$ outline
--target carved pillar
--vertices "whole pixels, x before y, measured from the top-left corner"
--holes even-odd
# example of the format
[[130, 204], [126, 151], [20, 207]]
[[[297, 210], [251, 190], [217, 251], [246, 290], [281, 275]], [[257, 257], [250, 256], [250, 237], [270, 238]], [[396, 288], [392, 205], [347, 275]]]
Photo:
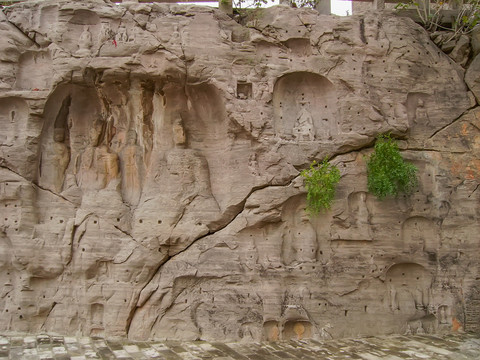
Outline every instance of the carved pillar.
[[329, 15], [331, 14], [331, 0], [319, 0], [316, 5], [315, 8], [320, 14]]

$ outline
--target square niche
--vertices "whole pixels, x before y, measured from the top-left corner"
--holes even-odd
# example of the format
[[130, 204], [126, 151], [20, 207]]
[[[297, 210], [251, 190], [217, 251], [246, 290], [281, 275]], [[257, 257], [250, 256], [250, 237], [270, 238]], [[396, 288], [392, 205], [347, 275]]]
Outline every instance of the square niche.
[[252, 83], [238, 81], [237, 84], [237, 98], [240, 99], [248, 99], [252, 98]]

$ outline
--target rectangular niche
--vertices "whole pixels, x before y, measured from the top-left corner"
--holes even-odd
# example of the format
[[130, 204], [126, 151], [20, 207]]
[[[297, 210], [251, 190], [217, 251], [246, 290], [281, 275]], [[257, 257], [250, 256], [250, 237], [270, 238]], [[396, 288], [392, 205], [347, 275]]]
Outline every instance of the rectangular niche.
[[252, 98], [252, 83], [245, 82], [241, 81], [237, 81], [237, 98], [240, 99], [248, 99]]

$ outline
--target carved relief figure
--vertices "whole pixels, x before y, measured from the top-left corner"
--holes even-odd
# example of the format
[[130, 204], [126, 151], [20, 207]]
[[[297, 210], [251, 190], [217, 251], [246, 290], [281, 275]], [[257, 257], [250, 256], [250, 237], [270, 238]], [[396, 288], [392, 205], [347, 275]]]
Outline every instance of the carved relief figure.
[[312, 115], [310, 113], [307, 109], [305, 105], [309, 103], [305, 101], [300, 101], [302, 106], [296, 118], [293, 130], [293, 135], [297, 141], [313, 141], [315, 138], [315, 132]]
[[67, 144], [68, 126], [68, 122], [69, 110], [71, 102], [71, 97], [67, 96], [63, 101], [54, 123], [53, 136], [53, 141], [47, 141], [46, 147], [41, 155], [40, 162], [40, 176], [39, 181], [41, 185], [51, 189], [58, 193], [62, 191], [66, 170], [70, 161], [70, 150]]
[[295, 287], [285, 291], [284, 296], [281, 316], [283, 324], [282, 339], [286, 340], [291, 339], [299, 339], [312, 337], [312, 326], [308, 319], [310, 319], [311, 315], [306, 307], [308, 301], [311, 297], [311, 294], [307, 287], [303, 286]]
[[430, 95], [425, 93], [418, 93], [414, 92], [407, 95], [407, 100], [405, 104], [407, 111], [409, 122], [411, 126], [415, 124], [428, 125], [430, 122], [427, 107]]
[[100, 44], [102, 44], [106, 41], [112, 39], [114, 36], [114, 34], [111, 29], [109, 23], [102, 23], [101, 29], [100, 32], [99, 39]]
[[334, 216], [334, 222], [331, 228], [331, 239], [335, 240], [372, 240], [373, 238], [370, 222], [370, 211], [367, 202], [367, 194], [364, 192], [354, 192], [349, 195], [348, 200], [347, 210]]
[[96, 177], [96, 173], [94, 169], [95, 159], [95, 152], [99, 142], [100, 133], [100, 129], [94, 126], [89, 130], [89, 142], [87, 146], [82, 153], [77, 157], [75, 165], [75, 172], [77, 180], [77, 185], [82, 188], [87, 188], [89, 185], [94, 183]]
[[418, 120], [422, 122], [423, 124], [428, 125], [430, 122], [428, 114], [426, 107], [425, 100], [419, 97], [416, 111], [416, 115], [414, 121], [417, 124]]
[[[167, 246], [170, 252], [177, 251], [190, 241], [193, 233], [208, 232], [213, 221], [217, 219], [219, 212], [219, 206], [211, 191], [210, 176], [208, 162], [200, 151], [186, 148], [188, 134], [184, 126], [183, 120], [179, 115], [176, 119], [172, 119], [171, 128], [173, 148], [165, 152], [164, 158], [159, 160], [156, 164], [152, 187], [157, 190], [151, 195], [152, 201], [141, 204], [141, 211], [162, 211], [162, 226], [171, 227], [171, 231], [167, 235], [160, 239], [156, 237], [151, 241], [158, 242], [163, 246]], [[137, 229], [141, 230], [143, 225], [137, 225]]]
[[112, 180], [117, 179], [119, 174], [118, 157], [115, 153], [110, 150], [107, 145], [101, 145], [97, 150], [96, 158], [97, 162], [97, 182], [100, 186], [100, 189], [104, 188], [108, 186]]
[[338, 99], [333, 84], [325, 77], [309, 72], [293, 72], [280, 77], [275, 84], [273, 91], [274, 128], [277, 136], [289, 140], [293, 139], [300, 143], [321, 140], [325, 141], [334, 135], [338, 134], [337, 121], [334, 114], [336, 113]]
[[96, 334], [96, 331], [100, 330], [104, 330], [103, 318], [104, 316], [104, 304], [95, 303], [90, 305], [90, 326], [91, 334]]
[[448, 322], [448, 306], [444, 305], [438, 307], [438, 317], [440, 324], [447, 324]]
[[256, 153], [254, 153], [249, 156], [249, 162], [248, 164], [250, 172], [251, 170], [252, 175], [256, 175], [255, 176], [259, 175], [259, 170], [258, 157]]
[[70, 161], [70, 152], [68, 146], [64, 143], [65, 139], [64, 128], [59, 129], [54, 129], [53, 142], [44, 152], [41, 156], [41, 160], [40, 177], [39, 181], [41, 185], [50, 188], [58, 193], [61, 192], [63, 186], [66, 170]]
[[53, 157], [53, 162], [55, 165], [53, 169], [53, 174], [54, 178], [53, 181], [54, 188], [56, 192], [60, 192], [62, 188], [63, 183], [66, 170], [70, 161], [70, 153], [69, 149], [65, 143], [65, 136], [64, 129], [54, 129]]
[[404, 249], [412, 252], [421, 251], [434, 252], [438, 251], [440, 235], [437, 226], [433, 220], [424, 217], [417, 216], [406, 219], [402, 226], [402, 238]]
[[267, 341], [275, 341], [279, 340], [280, 336], [279, 324], [275, 321], [268, 321], [264, 323], [263, 328], [264, 332], [264, 336]]
[[109, 149], [107, 145], [99, 145], [101, 130], [100, 126], [96, 124], [89, 130], [89, 143], [83, 152], [77, 157], [75, 165], [75, 173], [77, 180], [77, 185], [83, 189], [99, 190], [105, 188], [112, 180], [117, 178], [119, 173], [118, 166], [118, 156]]
[[426, 315], [430, 304], [431, 280], [431, 276], [423, 266], [413, 263], [406, 263], [402, 264], [397, 264], [391, 267], [387, 272], [386, 281], [388, 293], [389, 306], [391, 311], [400, 313], [404, 315]]
[[212, 202], [213, 198], [210, 189], [210, 181], [209, 177], [208, 164], [205, 158], [198, 152], [194, 150], [186, 148], [186, 135], [182, 120], [179, 116], [174, 122], [173, 127], [173, 137], [175, 148], [168, 153], [166, 157], [167, 168], [170, 174], [178, 178], [178, 182], [175, 184], [180, 193], [182, 198], [182, 202], [187, 203], [195, 199], [198, 201], [203, 198], [203, 206], [207, 206], [204, 211], [216, 209], [218, 210], [218, 206]]
[[82, 56], [87, 56], [91, 55], [91, 50], [90, 50], [93, 44], [92, 40], [92, 36], [88, 28], [88, 26], [84, 26], [83, 32], [81, 34], [79, 40], [78, 47], [79, 47], [75, 54], [75, 55]]
[[118, 29], [116, 34], [115, 39], [117, 42], [128, 42], [129, 38], [128, 37], [127, 31], [124, 25], [121, 25]]
[[137, 135], [134, 130], [130, 130], [127, 135], [126, 145], [120, 154], [121, 160], [122, 186], [123, 199], [133, 205], [138, 203], [141, 192], [141, 182], [140, 177], [142, 162], [141, 150], [137, 143]]
[[304, 262], [315, 262], [318, 248], [317, 238], [315, 230], [309, 220], [308, 215], [301, 206], [293, 215], [293, 220], [291, 224], [287, 224], [283, 235], [282, 254], [283, 263], [287, 265]]
[[173, 134], [173, 140], [176, 148], [177, 147], [182, 148], [185, 146], [186, 140], [185, 130], [183, 126], [182, 118], [178, 118], [174, 121], [172, 130]]
[[170, 43], [175, 44], [177, 43], [181, 36], [178, 27], [178, 25], [174, 25], [173, 27], [173, 31], [169, 41]]

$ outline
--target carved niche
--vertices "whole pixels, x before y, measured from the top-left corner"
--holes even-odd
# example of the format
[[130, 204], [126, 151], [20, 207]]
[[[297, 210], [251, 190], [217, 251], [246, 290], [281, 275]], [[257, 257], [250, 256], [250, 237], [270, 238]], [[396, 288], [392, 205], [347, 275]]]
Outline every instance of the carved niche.
[[307, 142], [317, 140], [322, 140], [326, 141], [330, 139], [338, 133], [338, 128], [335, 120], [335, 116], [337, 111], [337, 100], [333, 84], [326, 78], [316, 74], [305, 72], [297, 72], [285, 75], [278, 79], [274, 86], [273, 97], [274, 119], [274, 127], [276, 135], [282, 138], [293, 140], [300, 142]]

